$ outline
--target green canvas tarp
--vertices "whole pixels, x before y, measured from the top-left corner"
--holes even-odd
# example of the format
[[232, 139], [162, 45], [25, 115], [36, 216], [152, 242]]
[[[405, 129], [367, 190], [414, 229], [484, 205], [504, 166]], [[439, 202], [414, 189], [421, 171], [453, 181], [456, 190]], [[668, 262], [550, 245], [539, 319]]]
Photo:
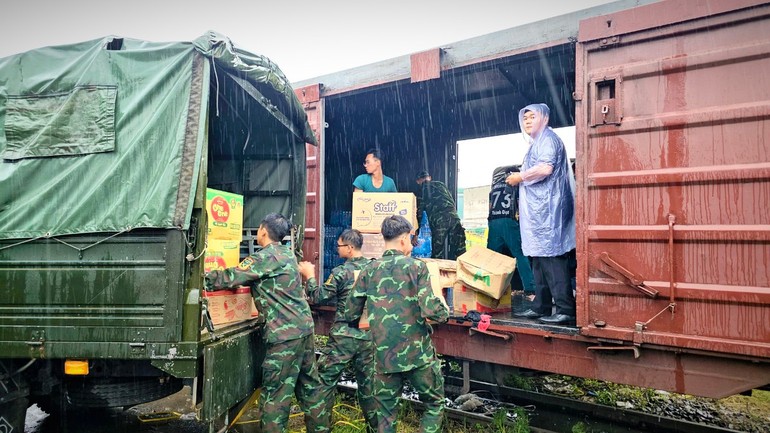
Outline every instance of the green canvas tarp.
[[210, 74], [226, 74], [300, 144], [315, 142], [302, 107], [282, 72], [266, 58], [234, 48], [228, 39], [212, 31], [192, 42], [158, 43], [111, 37], [71, 45], [43, 48], [0, 59], [0, 231], [0, 239], [23, 239], [83, 233], [113, 233], [139, 228], [188, 228], [207, 127], [212, 90]]

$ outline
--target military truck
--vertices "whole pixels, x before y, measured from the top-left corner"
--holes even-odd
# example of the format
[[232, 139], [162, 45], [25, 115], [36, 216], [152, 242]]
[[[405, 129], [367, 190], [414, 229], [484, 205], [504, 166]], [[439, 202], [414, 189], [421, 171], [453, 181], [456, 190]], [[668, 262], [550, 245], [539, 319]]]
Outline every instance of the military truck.
[[23, 431], [24, 411], [34, 401], [50, 412], [81, 408], [128, 406], [164, 397], [189, 384], [202, 421], [218, 420], [255, 391], [260, 377], [260, 333], [259, 318], [214, 327], [209, 319], [202, 290], [207, 239], [206, 189], [215, 188], [244, 196], [242, 256], [254, 247], [254, 230], [267, 212], [280, 212], [298, 224], [292, 241], [300, 252], [305, 215], [306, 147], [316, 143], [305, 114], [286, 77], [269, 59], [238, 49], [225, 36], [212, 31], [191, 42], [162, 44], [113, 36], [71, 45], [43, 48], [0, 59], [0, 383], [0, 422], [5, 430]]

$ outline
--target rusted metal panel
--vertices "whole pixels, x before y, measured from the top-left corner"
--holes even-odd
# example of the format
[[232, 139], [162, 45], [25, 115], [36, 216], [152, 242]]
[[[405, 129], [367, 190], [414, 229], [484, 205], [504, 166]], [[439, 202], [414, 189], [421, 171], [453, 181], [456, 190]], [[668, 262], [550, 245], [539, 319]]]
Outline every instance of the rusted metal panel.
[[668, 0], [610, 14], [584, 20], [580, 23], [579, 38], [580, 42], [609, 39], [600, 43], [605, 44], [610, 42], [619, 35], [637, 32], [672, 24], [678, 24], [690, 20], [721, 14], [743, 8], [750, 7], [762, 4], [764, 0], [710, 0], [706, 2], [702, 1], [682, 0]]
[[[584, 335], [646, 345], [655, 345], [770, 359], [770, 147], [770, 83], [766, 71], [770, 70], [770, 4], [758, 1], [677, 2], [666, 1], [581, 22], [577, 59], [577, 101], [578, 219], [578, 323]], [[644, 280], [644, 285], [659, 292], [653, 299], [612, 274], [601, 260], [603, 253]]]
[[317, 279], [323, 268], [322, 222], [323, 210], [323, 200], [324, 196], [322, 187], [324, 136], [324, 101], [321, 97], [321, 84], [317, 84], [295, 89], [295, 92], [299, 98], [308, 117], [308, 121], [319, 145], [306, 144], [306, 156], [307, 178], [305, 225], [303, 248], [303, 258], [315, 265]]
[[[443, 57], [442, 61], [444, 70], [464, 67], [519, 54], [543, 49], [575, 41], [578, 35], [578, 23], [582, 20], [592, 17], [651, 3], [658, 0], [618, 0], [612, 2], [508, 29], [464, 40], [442, 45]], [[381, 85], [409, 79], [411, 75], [411, 56], [405, 55], [383, 61], [293, 83], [295, 88], [323, 82], [323, 97], [358, 91], [365, 91]]]
[[[765, 363], [757, 363], [748, 358], [735, 357], [731, 358], [715, 357], [709, 353], [685, 348], [673, 349], [651, 344], [642, 346], [612, 344], [609, 340], [614, 337], [618, 342], [626, 337], [627, 329], [604, 334], [602, 342], [573, 333], [561, 333], [519, 326], [512, 322], [499, 321], [490, 325], [489, 330], [495, 333], [509, 335], [507, 339], [476, 333], [469, 335], [470, 326], [451, 319], [449, 324], [435, 325], [432, 340], [438, 352], [446, 356], [582, 377], [594, 378], [607, 381], [714, 398], [720, 398], [762, 386], [770, 382], [770, 371]], [[334, 319], [334, 307], [318, 307], [314, 312], [317, 335], [328, 331]]]
[[466, 359], [478, 359], [482, 353], [484, 361], [581, 377], [589, 377], [607, 381], [714, 398], [720, 398], [764, 385], [770, 381], [770, 371], [765, 364], [759, 364], [743, 359], [729, 359], [715, 358], [709, 354], [683, 351], [679, 353], [671, 351], [641, 348], [634, 352], [634, 346], [605, 346], [592, 346], [578, 338], [566, 337], [562, 335], [546, 333], [539, 335], [521, 332], [521, 328], [502, 326], [491, 326], [490, 330], [498, 332], [509, 332], [514, 336], [509, 341], [480, 334], [469, 337], [467, 326], [443, 325], [435, 328], [432, 338], [438, 352], [450, 356]]
[[441, 49], [437, 48], [410, 55], [411, 75], [411, 82], [414, 83], [433, 79], [440, 78], [441, 74]]

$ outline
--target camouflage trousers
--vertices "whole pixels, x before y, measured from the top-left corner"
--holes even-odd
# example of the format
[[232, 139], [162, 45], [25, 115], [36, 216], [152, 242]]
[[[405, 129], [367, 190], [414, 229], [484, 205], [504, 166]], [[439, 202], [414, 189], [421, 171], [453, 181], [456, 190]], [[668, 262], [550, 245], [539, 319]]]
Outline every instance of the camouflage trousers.
[[425, 433], [441, 432], [442, 417], [444, 406], [444, 379], [441, 373], [440, 361], [435, 358], [431, 363], [408, 371], [395, 373], [383, 373], [375, 372], [374, 379], [374, 392], [378, 407], [378, 433], [396, 433], [396, 420], [398, 412], [398, 401], [403, 391], [404, 381], [407, 380], [418, 394], [421, 402], [426, 406], [421, 418], [420, 432]]
[[317, 390], [321, 385], [316, 366], [313, 334], [301, 338], [267, 345], [265, 358], [262, 365], [262, 376], [263, 392], [260, 400], [261, 418], [261, 432], [266, 433], [282, 433], [286, 431], [293, 395], [295, 395], [304, 414], [307, 432], [330, 432], [328, 424], [323, 424], [323, 420], [329, 418], [325, 413], [325, 406], [318, 398]]
[[331, 415], [335, 400], [336, 387], [341, 376], [346, 367], [350, 364], [354, 370], [357, 387], [357, 398], [368, 427], [368, 431], [376, 431], [376, 404], [373, 396], [372, 383], [373, 370], [374, 366], [372, 341], [343, 336], [330, 335], [327, 344], [318, 360], [320, 378], [323, 385], [320, 390], [319, 400], [325, 403], [325, 425], [331, 425]]
[[[456, 260], [457, 257], [466, 251], [466, 241], [465, 232], [460, 220], [454, 215], [442, 215], [429, 221], [432, 236], [431, 243], [432, 258], [439, 258], [451, 260]], [[449, 247], [445, 255], [445, 245]]]

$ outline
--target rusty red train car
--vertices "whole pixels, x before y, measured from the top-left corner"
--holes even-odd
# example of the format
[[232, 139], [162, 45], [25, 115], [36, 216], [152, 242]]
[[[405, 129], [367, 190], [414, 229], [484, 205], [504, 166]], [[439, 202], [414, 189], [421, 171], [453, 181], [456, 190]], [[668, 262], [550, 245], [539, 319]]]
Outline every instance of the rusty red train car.
[[[367, 147], [378, 145], [387, 156], [385, 171], [400, 185], [411, 185], [417, 169], [424, 168], [456, 189], [458, 140], [518, 132], [517, 110], [530, 102], [545, 102], [552, 108], [552, 127], [575, 126], [577, 170], [577, 326], [547, 326], [496, 314], [489, 329], [499, 336], [470, 331], [468, 323], [456, 320], [437, 327], [433, 338], [439, 352], [461, 359], [579, 376], [716, 398], [770, 385], [770, 73], [770, 3], [756, 0], [617, 2], [296, 84], [321, 144], [308, 150], [309, 159], [308, 210], [305, 255], [324, 269], [323, 227], [335, 211], [349, 210], [351, 181]], [[320, 331], [332, 316], [322, 308], [317, 311]]]

